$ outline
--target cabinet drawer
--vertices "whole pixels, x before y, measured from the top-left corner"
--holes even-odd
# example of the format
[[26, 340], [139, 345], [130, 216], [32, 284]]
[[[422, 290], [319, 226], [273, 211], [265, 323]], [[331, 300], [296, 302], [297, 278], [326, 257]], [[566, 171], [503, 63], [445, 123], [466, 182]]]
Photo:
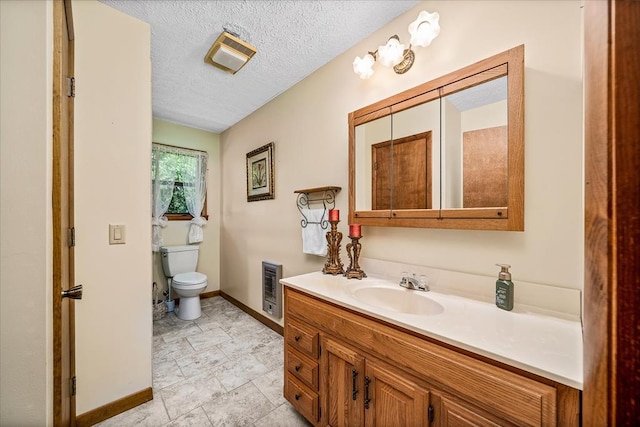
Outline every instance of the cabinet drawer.
[[285, 331], [285, 337], [287, 344], [299, 351], [310, 356], [314, 359], [318, 358], [319, 335], [317, 331], [306, 326], [291, 319], [288, 322]]
[[315, 391], [318, 391], [318, 371], [319, 369], [318, 362], [309, 358], [299, 353], [287, 345], [285, 360], [285, 364], [287, 371], [307, 385]]
[[293, 375], [288, 372], [285, 375], [284, 396], [294, 407], [299, 412], [309, 421], [314, 424], [318, 422], [319, 406], [319, 398], [317, 393], [312, 391], [308, 387], [297, 381]]

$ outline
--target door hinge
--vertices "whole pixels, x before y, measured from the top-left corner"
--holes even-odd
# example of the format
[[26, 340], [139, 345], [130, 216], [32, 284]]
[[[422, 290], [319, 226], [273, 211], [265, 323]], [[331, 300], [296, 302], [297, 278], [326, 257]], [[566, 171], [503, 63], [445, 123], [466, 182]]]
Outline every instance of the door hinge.
[[373, 170], [378, 170], [378, 162], [375, 162], [373, 166]]
[[70, 378], [70, 396], [75, 396], [76, 394], [76, 376], [72, 376], [74, 377]]
[[429, 423], [432, 423], [434, 420], [434, 409], [432, 405], [429, 405], [428, 410], [428, 419]]
[[67, 77], [67, 96], [70, 97], [75, 97], [75, 78], [73, 77]]
[[72, 227], [68, 229], [68, 247], [75, 247], [75, 227]]

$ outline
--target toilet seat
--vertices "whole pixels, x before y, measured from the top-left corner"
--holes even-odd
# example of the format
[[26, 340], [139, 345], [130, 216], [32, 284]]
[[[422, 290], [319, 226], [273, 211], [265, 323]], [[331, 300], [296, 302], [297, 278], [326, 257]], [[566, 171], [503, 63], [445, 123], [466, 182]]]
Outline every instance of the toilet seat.
[[172, 284], [173, 286], [184, 287], [195, 287], [200, 286], [207, 282], [207, 276], [201, 273], [195, 272], [190, 272], [188, 273], [182, 273], [177, 275], [173, 277]]

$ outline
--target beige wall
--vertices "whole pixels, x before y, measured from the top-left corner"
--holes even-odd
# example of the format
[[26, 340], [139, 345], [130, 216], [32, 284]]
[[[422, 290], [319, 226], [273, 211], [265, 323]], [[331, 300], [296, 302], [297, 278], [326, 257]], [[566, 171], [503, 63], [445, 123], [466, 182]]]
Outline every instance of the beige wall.
[[52, 60], [53, 32], [52, 3], [47, 1], [0, 1], [0, 177], [1, 187], [0, 222], [0, 426], [26, 425], [43, 426], [52, 424], [53, 415], [52, 336], [52, 249], [51, 198]]
[[[148, 25], [95, 1], [73, 1], [76, 41], [75, 157], [76, 269], [76, 282], [84, 285], [84, 297], [76, 306], [76, 339], [77, 413], [81, 414], [151, 386], [152, 375], [151, 250], [150, 204], [151, 106], [150, 30]], [[109, 223], [126, 225], [126, 245], [109, 245], [108, 235]]]
[[[221, 135], [223, 174], [222, 178], [221, 289], [256, 310], [261, 312], [261, 259], [282, 262], [285, 277], [321, 269], [324, 259], [302, 253], [298, 211], [293, 190], [326, 185], [337, 185], [343, 188], [337, 199], [338, 208], [343, 211], [340, 231], [347, 233], [348, 144], [347, 114], [351, 111], [520, 44], [525, 44], [525, 139], [525, 232], [476, 231], [364, 227], [362, 256], [493, 276], [497, 274], [495, 262], [512, 264], [513, 279], [580, 289], [583, 281], [582, 78], [582, 10], [580, 1], [545, 2], [531, 1], [436, 1], [422, 3], [314, 73]], [[416, 48], [416, 62], [409, 72], [400, 76], [377, 64], [372, 79], [360, 80], [352, 71], [351, 62], [397, 33], [403, 42], [408, 39], [407, 26], [424, 9], [440, 12], [442, 32], [429, 48]], [[245, 153], [270, 141], [275, 141], [276, 200], [246, 203], [244, 171]]]
[[[208, 285], [205, 292], [220, 290], [220, 270], [219, 266], [220, 252], [220, 179], [221, 172], [219, 135], [202, 130], [191, 128], [160, 120], [153, 119], [153, 142], [206, 151], [208, 156], [207, 201], [208, 223], [203, 227], [204, 237], [203, 242], [199, 244], [199, 258], [197, 270], [202, 273], [207, 275]], [[186, 245], [190, 223], [189, 221], [169, 221], [169, 225], [162, 229], [163, 245]], [[163, 273], [160, 255], [156, 252], [153, 256], [153, 281], [157, 282], [162, 291], [167, 288], [167, 281]]]

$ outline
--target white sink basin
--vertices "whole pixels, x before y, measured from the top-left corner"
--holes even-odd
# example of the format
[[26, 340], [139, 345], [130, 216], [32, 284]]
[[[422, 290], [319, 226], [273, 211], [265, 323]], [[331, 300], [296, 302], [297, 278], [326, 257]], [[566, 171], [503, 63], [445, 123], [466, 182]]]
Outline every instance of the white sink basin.
[[445, 310], [443, 306], [430, 298], [420, 291], [409, 290], [401, 287], [396, 288], [380, 287], [364, 287], [354, 291], [353, 296], [361, 302], [377, 308], [399, 313], [418, 315], [433, 315], [442, 313]]

